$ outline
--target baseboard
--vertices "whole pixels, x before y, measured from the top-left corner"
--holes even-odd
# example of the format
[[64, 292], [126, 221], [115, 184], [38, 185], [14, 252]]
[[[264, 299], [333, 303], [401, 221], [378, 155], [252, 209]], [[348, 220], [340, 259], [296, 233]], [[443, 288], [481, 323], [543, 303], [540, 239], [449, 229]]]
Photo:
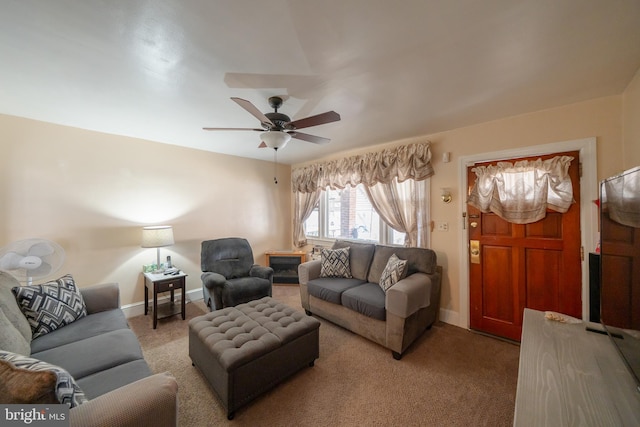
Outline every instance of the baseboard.
[[[145, 314], [144, 313], [144, 301], [134, 303], [122, 306], [121, 308], [127, 318]], [[194, 289], [186, 292], [186, 303], [204, 299], [202, 289]], [[170, 298], [168, 294], [157, 299], [160, 302], [164, 302]], [[176, 298], [181, 294], [176, 291]]]
[[439, 320], [445, 323], [447, 323], [456, 326], [467, 328], [465, 324], [465, 326], [463, 326], [459, 324], [460, 318], [459, 313], [451, 310], [443, 309], [441, 307], [439, 315]]

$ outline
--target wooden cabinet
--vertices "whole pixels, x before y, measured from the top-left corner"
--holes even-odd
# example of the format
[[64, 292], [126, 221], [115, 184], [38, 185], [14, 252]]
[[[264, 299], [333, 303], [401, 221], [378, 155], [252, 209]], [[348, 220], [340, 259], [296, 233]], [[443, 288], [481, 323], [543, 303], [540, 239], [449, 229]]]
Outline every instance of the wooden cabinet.
[[298, 283], [298, 266], [302, 263], [306, 262], [306, 252], [300, 251], [268, 251], [266, 254], [266, 258], [267, 266], [271, 267], [274, 271], [273, 283], [296, 284]]

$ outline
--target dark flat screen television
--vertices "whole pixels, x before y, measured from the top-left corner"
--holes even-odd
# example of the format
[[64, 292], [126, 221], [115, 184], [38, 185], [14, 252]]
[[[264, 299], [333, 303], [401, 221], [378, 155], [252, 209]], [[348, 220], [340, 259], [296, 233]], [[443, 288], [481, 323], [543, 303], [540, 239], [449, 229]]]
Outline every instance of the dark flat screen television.
[[601, 276], [600, 301], [600, 320], [615, 347], [633, 376], [640, 392], [640, 165], [602, 181], [600, 185], [600, 272]]

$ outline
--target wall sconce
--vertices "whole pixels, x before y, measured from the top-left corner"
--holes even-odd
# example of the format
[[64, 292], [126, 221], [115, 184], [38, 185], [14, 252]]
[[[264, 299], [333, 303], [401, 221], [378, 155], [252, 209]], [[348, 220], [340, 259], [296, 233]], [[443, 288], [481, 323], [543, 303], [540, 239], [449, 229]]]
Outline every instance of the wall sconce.
[[452, 196], [450, 190], [447, 188], [442, 188], [441, 191], [441, 198], [443, 202], [448, 204], [449, 203], [452, 201]]

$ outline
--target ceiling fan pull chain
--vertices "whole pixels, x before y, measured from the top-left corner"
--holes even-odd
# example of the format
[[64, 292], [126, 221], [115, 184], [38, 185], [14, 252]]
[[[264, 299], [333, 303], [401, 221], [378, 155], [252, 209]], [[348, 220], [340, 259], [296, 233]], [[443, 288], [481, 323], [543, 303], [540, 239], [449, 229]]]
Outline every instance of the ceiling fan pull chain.
[[278, 184], [277, 175], [277, 148], [278, 147], [274, 148], [274, 158], [275, 162], [274, 163], [274, 183], [277, 184]]

